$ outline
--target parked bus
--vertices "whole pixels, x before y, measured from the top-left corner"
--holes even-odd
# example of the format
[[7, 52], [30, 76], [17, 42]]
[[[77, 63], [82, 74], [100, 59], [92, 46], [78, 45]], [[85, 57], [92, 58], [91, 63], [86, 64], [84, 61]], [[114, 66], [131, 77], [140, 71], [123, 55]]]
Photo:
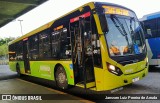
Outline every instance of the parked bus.
[[144, 36], [143, 31], [135, 13], [131, 10], [125, 7], [119, 5], [102, 2], [90, 2], [72, 11], [67, 14], [60, 17], [17, 39], [9, 43], [9, 64], [12, 71], [17, 71], [17, 73], [49, 80], [54, 81], [59, 88], [63, 89], [67, 89], [69, 85], [72, 85], [93, 90], [98, 91], [110, 90], [116, 88], [135, 82], [143, 78], [147, 75], [148, 71], [148, 63], [147, 54]]
[[149, 65], [153, 67], [154, 66], [156, 66], [160, 64], [160, 48], [158, 46], [160, 43], [160, 12], [156, 12], [158, 13], [154, 13], [143, 16], [142, 20], [141, 18], [140, 20], [142, 21], [144, 28], [145, 35], [147, 48], [148, 53]]

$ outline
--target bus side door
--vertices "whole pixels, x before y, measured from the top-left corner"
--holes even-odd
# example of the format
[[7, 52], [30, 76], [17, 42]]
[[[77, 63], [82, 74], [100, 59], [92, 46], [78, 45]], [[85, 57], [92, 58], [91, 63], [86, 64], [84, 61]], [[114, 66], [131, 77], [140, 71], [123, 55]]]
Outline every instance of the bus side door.
[[[75, 79], [75, 83], [83, 84], [84, 86], [84, 88], [88, 88], [96, 86], [95, 85], [94, 69], [93, 56], [92, 39], [92, 34], [90, 24], [91, 17], [90, 16], [90, 12], [85, 13], [77, 17], [70, 19], [70, 30], [72, 50], [72, 58], [74, 71]], [[87, 87], [87, 83], [91, 83], [92, 81], [94, 85], [88, 86]]]
[[29, 73], [31, 73], [30, 70], [29, 57], [29, 47], [28, 49], [29, 43], [28, 42], [28, 38], [25, 38], [23, 41], [23, 51], [24, 63], [25, 73], [31, 74]]

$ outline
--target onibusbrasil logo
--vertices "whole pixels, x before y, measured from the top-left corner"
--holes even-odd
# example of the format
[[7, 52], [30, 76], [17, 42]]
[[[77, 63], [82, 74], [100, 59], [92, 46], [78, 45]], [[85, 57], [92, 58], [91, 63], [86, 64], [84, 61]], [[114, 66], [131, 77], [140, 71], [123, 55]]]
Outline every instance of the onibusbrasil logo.
[[40, 96], [26, 95], [2, 95], [2, 100], [42, 100], [42, 97]]

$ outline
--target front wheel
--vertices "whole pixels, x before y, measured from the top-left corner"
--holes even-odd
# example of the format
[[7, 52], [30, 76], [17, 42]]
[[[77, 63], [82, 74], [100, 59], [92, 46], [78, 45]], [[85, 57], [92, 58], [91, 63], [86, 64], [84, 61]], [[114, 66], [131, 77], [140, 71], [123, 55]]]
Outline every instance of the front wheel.
[[58, 67], [55, 73], [56, 83], [59, 88], [63, 89], [67, 89], [68, 87], [68, 82], [66, 73], [63, 67], [62, 66], [58, 66]]

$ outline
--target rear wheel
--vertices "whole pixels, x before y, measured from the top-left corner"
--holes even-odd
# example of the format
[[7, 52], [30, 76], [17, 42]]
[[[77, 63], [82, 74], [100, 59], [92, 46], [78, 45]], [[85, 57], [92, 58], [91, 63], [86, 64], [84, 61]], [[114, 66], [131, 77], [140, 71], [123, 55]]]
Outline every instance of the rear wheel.
[[68, 87], [68, 82], [66, 73], [63, 67], [62, 66], [58, 66], [55, 73], [56, 83], [59, 88], [63, 89], [67, 89]]

